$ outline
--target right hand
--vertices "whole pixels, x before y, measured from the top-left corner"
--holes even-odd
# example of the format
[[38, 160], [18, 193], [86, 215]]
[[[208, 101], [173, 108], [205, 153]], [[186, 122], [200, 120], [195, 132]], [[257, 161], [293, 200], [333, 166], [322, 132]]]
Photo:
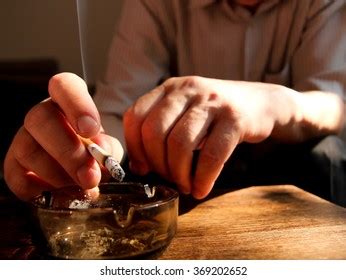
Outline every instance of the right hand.
[[113, 155], [118, 161], [122, 158], [123, 150], [118, 140], [104, 133], [100, 123], [100, 116], [83, 80], [79, 77], [71, 73], [62, 73], [54, 76], [50, 79], [48, 89], [50, 97], [33, 107], [26, 115], [23, 126], [19, 129], [12, 142], [7, 153], [4, 164], [4, 175], [6, 183], [14, 194], [22, 200], [27, 200], [40, 193], [44, 190], [48, 190], [76, 183], [84, 189], [90, 189], [98, 185], [102, 176], [102, 172], [98, 164], [90, 155], [78, 135], [91, 139]]

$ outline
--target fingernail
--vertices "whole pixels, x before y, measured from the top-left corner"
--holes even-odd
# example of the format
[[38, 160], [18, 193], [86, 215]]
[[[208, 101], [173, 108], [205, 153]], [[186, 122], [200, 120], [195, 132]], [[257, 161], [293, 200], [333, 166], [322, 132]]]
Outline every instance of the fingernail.
[[79, 131], [79, 133], [83, 134], [96, 133], [99, 129], [99, 124], [95, 119], [90, 116], [88, 116], [87, 115], [79, 118], [77, 123], [77, 127]]
[[182, 194], [187, 195], [191, 194], [191, 193], [190, 189], [187, 188], [181, 185], [179, 185], [178, 188]]
[[206, 196], [207, 195], [198, 191], [194, 191], [193, 190], [192, 195], [194, 198], [199, 200], [205, 198]]
[[148, 173], [149, 172], [149, 168], [148, 166], [145, 162], [139, 161], [130, 161], [129, 164], [129, 166], [132, 172], [139, 175], [144, 175]]

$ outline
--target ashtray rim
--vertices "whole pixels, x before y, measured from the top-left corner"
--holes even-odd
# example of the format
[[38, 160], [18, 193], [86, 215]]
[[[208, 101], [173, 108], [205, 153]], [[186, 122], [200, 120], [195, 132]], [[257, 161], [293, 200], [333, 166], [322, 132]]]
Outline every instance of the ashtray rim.
[[[32, 207], [38, 209], [48, 212], [53, 213], [60, 213], [87, 212], [95, 212], [112, 211], [115, 209], [112, 207], [94, 207], [82, 208], [60, 207], [53, 207], [48, 205], [46, 206], [37, 201], [43, 196], [48, 193], [59, 193], [74, 188], [76, 192], [84, 190], [76, 185], [69, 185], [61, 188], [48, 191], [45, 191], [38, 195], [32, 198], [29, 202]], [[150, 187], [158, 189], [164, 188], [170, 192], [170, 195], [166, 198], [161, 199], [142, 204], [134, 203], [129, 203], [130, 208], [131, 206], [135, 210], [143, 210], [161, 206], [166, 204], [179, 198], [179, 194], [177, 190], [167, 186], [158, 184]], [[137, 183], [128, 182], [124, 183], [112, 182], [108, 182], [106, 183], [100, 183], [98, 187], [114, 185], [119, 185], [123, 187], [128, 186], [133, 186], [141, 184]]]

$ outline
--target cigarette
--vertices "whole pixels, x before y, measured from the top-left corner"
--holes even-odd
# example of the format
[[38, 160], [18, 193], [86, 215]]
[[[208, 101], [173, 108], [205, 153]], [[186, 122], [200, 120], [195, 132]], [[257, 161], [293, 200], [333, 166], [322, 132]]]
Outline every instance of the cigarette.
[[119, 182], [122, 182], [125, 176], [125, 173], [120, 164], [114, 157], [103, 149], [98, 145], [89, 139], [84, 138], [80, 137], [81, 141], [85, 144], [89, 152], [98, 163], [106, 168], [114, 179]]

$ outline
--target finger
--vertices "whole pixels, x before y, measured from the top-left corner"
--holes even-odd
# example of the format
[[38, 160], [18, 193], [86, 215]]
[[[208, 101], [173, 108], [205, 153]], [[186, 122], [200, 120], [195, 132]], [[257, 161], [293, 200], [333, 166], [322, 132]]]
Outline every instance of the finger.
[[192, 100], [187, 94], [178, 90], [174, 90], [170, 92], [166, 92], [166, 95], [158, 102], [154, 106], [145, 119], [142, 126], [142, 133], [143, 145], [148, 159], [153, 170], [155, 170], [160, 175], [169, 179], [169, 174], [167, 160], [167, 148], [166, 139], [170, 132], [189, 107]]
[[55, 189], [54, 187], [48, 184], [41, 180], [32, 172], [27, 171], [26, 169], [22, 167], [14, 157], [13, 153], [8, 152], [4, 163], [5, 176], [5, 180], [10, 190], [20, 199], [25, 201], [29, 200], [35, 196], [41, 194], [42, 191]]
[[219, 119], [212, 128], [210, 135], [207, 138], [200, 152], [197, 164], [195, 175], [193, 180], [192, 195], [198, 199], [204, 198], [211, 190], [225, 163], [232, 153], [239, 142], [239, 132], [236, 124], [232, 123], [229, 119]]
[[192, 188], [193, 156], [194, 152], [199, 146], [202, 141], [206, 136], [211, 123], [215, 115], [207, 109], [204, 105], [194, 103], [180, 119], [170, 133], [167, 141], [168, 151], [168, 162], [170, 175], [172, 179], [178, 186], [181, 191], [186, 194], [190, 193]]
[[35, 140], [25, 129], [23, 126], [19, 130], [13, 140], [12, 144], [10, 148], [11, 152], [13, 152], [15, 159], [19, 162], [21, 166], [27, 170], [33, 171], [36, 174], [44, 181], [53, 186], [61, 186], [73, 184], [73, 180], [66, 172], [58, 163], [58, 162], [49, 155]]
[[130, 160], [130, 167], [132, 171], [140, 175], [144, 175], [150, 171], [149, 163], [148, 162], [142, 140], [142, 125], [145, 119], [149, 112], [155, 105], [164, 95], [164, 88], [161, 84], [149, 93], [143, 96], [136, 101], [134, 105], [130, 107], [124, 116], [124, 123], [123, 121], [124, 132], [128, 155]]
[[58, 105], [76, 132], [84, 137], [91, 137], [97, 134], [100, 129], [100, 117], [96, 107], [88, 91], [86, 84], [81, 78], [74, 74], [70, 73], [61, 73], [52, 77], [49, 82], [48, 90], [53, 101], [58, 104]]
[[45, 151], [60, 164], [73, 180], [83, 188], [91, 188], [96, 186], [99, 182], [101, 178], [100, 168], [96, 162], [90, 155], [73, 129], [66, 120], [65, 116], [63, 115], [51, 100], [46, 100], [31, 109], [26, 116], [24, 123], [25, 128]]

